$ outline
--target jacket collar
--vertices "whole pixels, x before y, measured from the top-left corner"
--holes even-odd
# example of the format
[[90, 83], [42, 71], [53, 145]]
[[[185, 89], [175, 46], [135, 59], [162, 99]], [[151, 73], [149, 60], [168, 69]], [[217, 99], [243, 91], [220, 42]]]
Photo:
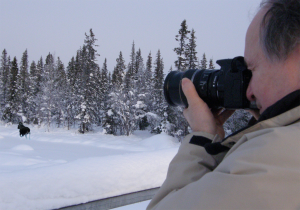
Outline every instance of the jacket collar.
[[273, 105], [267, 108], [256, 122], [253, 122], [250, 124], [246, 127], [230, 135], [221, 142], [206, 144], [204, 147], [207, 152], [212, 155], [215, 155], [222, 152], [227, 151], [245, 134], [267, 128], [289, 125], [294, 123], [300, 120], [300, 89], [289, 94], [277, 102]]
[[245, 134], [251, 132], [262, 129], [267, 128], [282, 126], [292, 124], [300, 120], [300, 90], [296, 90], [283, 98], [277, 102], [273, 105], [267, 108], [256, 122], [230, 135], [222, 141], [222, 145], [229, 147], [235, 144], [235, 142]]
[[300, 90], [297, 90], [289, 94], [271, 106], [266, 109], [262, 114], [258, 120], [258, 122], [266, 120], [272, 118], [281, 114], [296, 107], [300, 105]]

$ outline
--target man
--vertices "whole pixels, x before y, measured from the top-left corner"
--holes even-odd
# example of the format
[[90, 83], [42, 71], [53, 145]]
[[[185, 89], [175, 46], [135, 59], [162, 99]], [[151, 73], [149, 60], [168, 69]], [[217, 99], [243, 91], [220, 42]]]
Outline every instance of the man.
[[255, 101], [260, 112], [252, 112], [257, 122], [224, 139], [224, 131], [222, 125], [233, 112], [226, 110], [222, 112], [211, 112], [207, 105], [199, 98], [191, 81], [183, 78], [182, 87], [190, 106], [183, 112], [186, 118], [194, 132], [184, 139], [177, 154], [170, 164], [167, 177], [161, 188], [149, 204], [148, 209], [286, 209], [300, 209], [300, 44], [300, 0], [266, 0], [261, 3], [261, 7], [249, 26], [246, 36], [244, 56], [248, 69], [252, 71], [252, 77], [247, 92], [247, 98], [251, 101]]

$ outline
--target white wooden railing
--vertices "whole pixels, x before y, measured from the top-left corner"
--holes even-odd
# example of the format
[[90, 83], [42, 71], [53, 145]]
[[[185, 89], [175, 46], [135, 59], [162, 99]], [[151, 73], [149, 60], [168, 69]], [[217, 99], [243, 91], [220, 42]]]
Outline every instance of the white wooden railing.
[[154, 189], [150, 189], [131, 193], [103, 199], [98, 200], [89, 202], [61, 208], [57, 209], [58, 210], [107, 210], [127, 205], [144, 201], [152, 199], [152, 198], [159, 188], [152, 188]]

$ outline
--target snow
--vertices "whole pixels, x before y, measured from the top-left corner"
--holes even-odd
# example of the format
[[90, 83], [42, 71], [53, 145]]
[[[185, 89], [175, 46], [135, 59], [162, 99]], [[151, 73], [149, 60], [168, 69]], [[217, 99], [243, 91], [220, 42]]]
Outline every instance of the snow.
[[112, 110], [110, 108], [107, 113], [108, 116], [112, 116], [113, 114]]
[[35, 150], [33, 148], [27, 145], [21, 144], [23, 145], [18, 145], [12, 148], [12, 150], [26, 151]]
[[153, 117], [154, 118], [159, 118], [159, 116], [157, 114], [150, 112], [145, 113], [149, 116]]
[[146, 201], [145, 201], [129, 205], [124, 206], [117, 208], [112, 209], [114, 210], [141, 210], [146, 209], [146, 208], [150, 202], [150, 200]]
[[146, 106], [143, 101], [137, 101], [136, 105], [133, 106], [137, 109], [140, 109], [146, 107]]
[[51, 128], [51, 132], [45, 132], [46, 128], [39, 128], [29, 125], [31, 132], [30, 140], [20, 136], [16, 125], [8, 125], [0, 124], [0, 209], [53, 209], [90, 201], [151, 188], [159, 187], [165, 179], [169, 163], [178, 150], [179, 145], [175, 139], [165, 134], [153, 135], [146, 131], [138, 131], [129, 137], [121, 136], [105, 135], [101, 128], [91, 133], [80, 134], [74, 129], [69, 131], [64, 129]]

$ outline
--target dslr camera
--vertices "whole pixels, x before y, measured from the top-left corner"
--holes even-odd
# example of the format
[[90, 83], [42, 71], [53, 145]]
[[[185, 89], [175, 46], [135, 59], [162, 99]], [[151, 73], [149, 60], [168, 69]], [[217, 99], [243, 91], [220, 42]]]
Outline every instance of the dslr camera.
[[182, 90], [181, 81], [184, 77], [190, 79], [193, 83], [200, 98], [211, 108], [241, 109], [257, 109], [256, 104], [249, 101], [246, 96], [246, 91], [253, 73], [249, 70], [248, 70], [243, 57], [239, 56], [232, 59], [228, 59], [218, 60], [217, 63], [221, 68], [218, 70], [210, 70], [206, 69], [202, 70], [195, 69], [191, 69], [184, 72], [177, 71], [173, 71], [168, 74], [164, 82], [164, 96], [169, 105], [188, 107], [187, 100]]

